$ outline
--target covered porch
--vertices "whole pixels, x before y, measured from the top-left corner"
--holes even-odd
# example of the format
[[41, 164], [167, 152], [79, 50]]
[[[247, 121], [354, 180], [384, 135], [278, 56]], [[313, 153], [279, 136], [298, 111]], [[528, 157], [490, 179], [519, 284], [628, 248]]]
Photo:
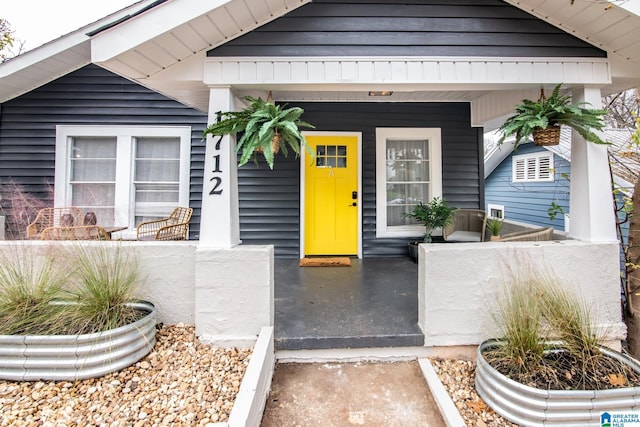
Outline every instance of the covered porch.
[[[349, 32], [353, 39], [366, 42], [364, 46], [354, 44], [347, 51], [312, 43], [301, 53], [286, 53], [286, 44], [267, 40], [255, 50], [242, 47], [242, 35], [263, 39], [256, 29], [300, 9], [324, 8], [332, 2], [288, 1], [273, 10], [265, 1], [257, 2], [265, 7], [249, 11], [243, 1], [227, 0], [215, 5], [193, 2], [188, 9], [176, 2], [162, 2], [91, 34], [91, 62], [207, 113], [209, 123], [216, 121], [216, 112], [241, 110], [244, 96], [273, 96], [276, 102], [296, 104], [374, 105], [390, 121], [385, 103], [411, 110], [417, 104], [459, 104], [465, 105], [464, 126], [478, 135], [463, 152], [457, 148], [461, 126], [451, 120], [461, 114], [443, 112], [437, 123], [425, 123], [426, 113], [401, 112], [412, 121], [404, 127], [443, 129], [442, 146], [447, 149], [438, 165], [440, 191], [429, 191], [428, 197], [442, 196], [460, 207], [483, 208], [481, 133], [495, 128], [522, 98], [536, 99], [542, 86], [548, 90], [562, 81], [576, 102], [600, 103], [601, 95], [625, 88], [639, 79], [633, 61], [636, 50], [623, 55], [615, 43], [600, 37], [593, 46], [583, 46], [592, 34], [584, 33], [591, 23], [603, 21], [599, 7], [585, 1], [559, 8], [552, 1], [536, 8], [532, 0], [518, 7], [495, 1], [486, 1], [490, 18], [505, 10], [516, 20], [511, 27], [519, 32], [518, 20], [533, 21], [524, 9], [534, 11], [536, 27], [551, 16], [568, 21], [581, 10], [585, 21], [562, 31], [580, 33], [582, 41], [575, 40], [577, 50], [565, 50], [564, 33], [550, 50], [536, 44], [540, 37], [525, 38], [522, 45], [503, 49], [505, 40], [523, 40], [504, 32], [492, 50], [475, 42], [482, 31], [456, 35], [461, 45], [444, 47], [432, 41], [438, 28], [425, 35], [404, 34], [405, 27], [396, 28], [402, 48], [383, 43], [387, 33], [371, 40], [358, 26]], [[620, 326], [617, 249], [606, 149], [588, 144], [576, 134], [572, 141], [571, 202], [571, 242], [503, 245], [479, 244], [421, 246], [416, 289], [416, 311], [410, 303], [399, 303], [398, 311], [416, 317], [426, 346], [475, 345], [487, 334], [478, 320], [480, 310], [491, 306], [497, 285], [502, 279], [501, 266], [524, 266], [523, 258], [534, 258], [536, 266], [554, 268], [563, 280], [606, 305], [606, 323]], [[217, 339], [254, 337], [262, 326], [273, 324], [274, 277], [276, 270], [272, 246], [241, 245], [240, 190], [234, 138], [228, 136], [216, 142], [208, 138], [205, 155], [192, 159], [198, 197], [192, 197], [201, 219], [199, 241], [188, 251], [176, 255], [182, 263], [179, 273], [187, 272], [195, 277], [177, 279], [180, 286], [167, 292], [166, 319], [195, 319], [199, 334]], [[291, 305], [291, 339], [306, 335], [318, 342], [333, 338], [327, 331], [335, 327], [348, 337], [355, 333], [366, 336], [403, 336], [403, 330], [384, 330], [392, 324], [379, 309], [361, 315], [381, 322], [375, 333], [354, 325], [324, 323], [338, 305], [329, 301], [326, 278], [310, 277], [312, 272], [282, 269], [283, 276], [300, 287], [298, 305]], [[364, 140], [361, 170], [363, 181], [354, 196], [358, 211], [359, 247], [372, 248], [371, 242], [386, 244], [400, 237], [377, 230], [386, 201], [383, 182], [377, 192], [378, 168], [373, 162], [379, 158], [373, 126], [357, 129]], [[285, 207], [275, 217], [293, 228], [292, 235], [301, 236], [301, 180], [281, 177], [297, 197], [286, 201], [286, 212], [294, 212], [283, 220]], [[376, 308], [379, 301], [367, 299], [366, 268], [352, 279], [353, 287], [335, 296], [360, 298], [361, 308]], [[352, 130], [371, 114], [361, 105], [341, 131]], [[176, 293], [188, 290], [186, 311], [172, 316]], [[618, 24], [628, 17], [617, 8], [606, 16]], [[304, 15], [310, 22], [321, 21], [322, 9]], [[327, 308], [313, 312], [307, 309], [320, 300], [328, 302]], [[381, 295], [390, 290], [384, 287], [386, 271], [379, 271]], [[377, 24], [389, 15], [383, 10], [369, 21]], [[306, 328], [313, 324], [322, 325], [324, 336]], [[308, 324], [296, 317], [306, 313], [314, 316]], [[460, 197], [460, 190], [474, 187], [470, 197]], [[375, 255], [361, 261], [377, 268]], [[310, 40], [325, 40], [323, 28], [318, 36], [310, 33]], [[417, 51], [413, 36], [427, 42]], [[337, 45], [342, 45], [344, 33], [336, 30]], [[314, 289], [303, 289], [306, 281], [320, 284]], [[267, 235], [280, 237], [282, 230], [267, 230]], [[407, 333], [416, 335], [409, 316]], [[336, 131], [334, 119], [323, 130]], [[457, 159], [462, 169], [452, 169], [452, 159]], [[289, 239], [304, 256], [304, 249], [293, 239]], [[224, 32], [213, 23], [228, 23]], [[260, 176], [247, 186], [266, 181]], [[363, 8], [362, 2], [354, 1], [352, 7]], [[382, 127], [399, 127], [397, 121]], [[464, 21], [467, 11], [457, 11]], [[495, 21], [483, 23], [494, 29]], [[268, 222], [257, 219], [260, 228]], [[288, 36], [277, 28], [273, 33]], [[344, 319], [353, 314], [345, 309]], [[345, 14], [348, 26], [352, 14]]]
[[297, 259], [275, 258], [274, 302], [275, 312], [275, 346], [277, 350], [423, 346], [424, 335], [418, 324], [418, 266], [408, 257], [352, 259], [350, 267], [300, 267]]

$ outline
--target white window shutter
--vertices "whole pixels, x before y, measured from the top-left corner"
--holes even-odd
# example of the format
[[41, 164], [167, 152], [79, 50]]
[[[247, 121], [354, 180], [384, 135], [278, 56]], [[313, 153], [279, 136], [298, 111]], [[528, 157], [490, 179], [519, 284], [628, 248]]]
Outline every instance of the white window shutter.
[[526, 179], [528, 180], [532, 180], [536, 179], [537, 165], [536, 159], [534, 158], [530, 158], [526, 160]]
[[541, 180], [548, 180], [551, 178], [550, 161], [550, 156], [545, 156], [543, 157], [539, 157], [539, 174], [538, 178]]
[[515, 181], [521, 181], [525, 179], [525, 160], [523, 159], [517, 159], [515, 163]]

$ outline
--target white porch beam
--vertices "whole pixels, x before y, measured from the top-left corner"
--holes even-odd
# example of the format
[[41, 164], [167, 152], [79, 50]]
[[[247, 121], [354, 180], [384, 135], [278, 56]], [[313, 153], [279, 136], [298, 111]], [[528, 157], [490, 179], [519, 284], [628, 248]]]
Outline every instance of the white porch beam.
[[395, 57], [391, 59], [372, 57], [331, 57], [295, 58], [287, 57], [277, 58], [225, 57], [221, 58], [207, 58], [205, 62], [204, 82], [233, 85], [237, 87], [268, 84], [292, 87], [321, 85], [325, 87], [335, 85], [343, 90], [364, 85], [384, 85], [388, 88], [401, 88], [405, 90], [425, 90], [429, 84], [436, 90], [507, 90], [525, 87], [538, 87], [542, 84], [553, 85], [558, 83], [573, 84], [605, 85], [612, 81], [607, 58], [512, 58], [442, 57]]
[[[612, 195], [611, 180], [606, 146], [594, 144], [586, 141], [576, 131], [572, 132], [571, 157], [570, 208], [571, 222], [570, 237], [589, 242], [608, 242], [617, 240], [615, 225], [615, 218]], [[572, 99], [574, 103], [587, 102], [595, 108], [600, 108], [601, 102], [601, 92], [599, 88], [585, 87], [573, 90]]]
[[[208, 247], [229, 248], [239, 244], [239, 220], [237, 163], [234, 138], [228, 136], [212, 138], [209, 134], [206, 141], [200, 233], [200, 247]], [[208, 124], [216, 121], [216, 111], [234, 111], [234, 97], [229, 87], [210, 87], [209, 113]]]

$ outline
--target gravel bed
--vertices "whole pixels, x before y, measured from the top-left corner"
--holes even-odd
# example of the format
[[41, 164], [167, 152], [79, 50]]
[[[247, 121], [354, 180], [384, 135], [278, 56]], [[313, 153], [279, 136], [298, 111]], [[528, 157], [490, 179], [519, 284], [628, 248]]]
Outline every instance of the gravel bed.
[[445, 389], [453, 401], [465, 422], [468, 427], [518, 427], [518, 425], [507, 421], [488, 407], [476, 393], [474, 384], [476, 363], [472, 361], [431, 359], [432, 364]]
[[158, 326], [157, 343], [148, 356], [130, 367], [100, 378], [72, 382], [66, 381], [11, 382], [0, 380], [0, 426], [74, 426], [97, 425], [120, 426], [153, 426], [178, 425], [203, 426], [209, 423], [227, 421], [251, 355], [252, 349], [219, 349], [200, 343], [196, 336], [194, 326], [178, 325]]

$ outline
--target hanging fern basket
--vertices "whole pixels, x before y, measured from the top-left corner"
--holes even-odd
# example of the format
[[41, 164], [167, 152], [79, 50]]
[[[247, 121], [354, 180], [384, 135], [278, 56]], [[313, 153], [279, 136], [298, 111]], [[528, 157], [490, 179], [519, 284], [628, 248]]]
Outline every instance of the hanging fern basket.
[[[280, 146], [281, 138], [280, 134], [276, 131], [271, 141], [271, 147], [274, 154], [278, 154], [280, 150]], [[257, 147], [254, 151], [258, 153], [262, 153], [264, 151], [263, 147]]]
[[534, 144], [538, 146], [549, 146], [558, 145], [560, 140], [560, 134], [561, 126], [549, 126], [545, 128], [536, 128], [533, 132], [533, 136]]

